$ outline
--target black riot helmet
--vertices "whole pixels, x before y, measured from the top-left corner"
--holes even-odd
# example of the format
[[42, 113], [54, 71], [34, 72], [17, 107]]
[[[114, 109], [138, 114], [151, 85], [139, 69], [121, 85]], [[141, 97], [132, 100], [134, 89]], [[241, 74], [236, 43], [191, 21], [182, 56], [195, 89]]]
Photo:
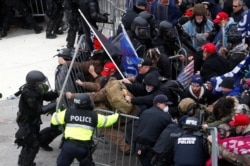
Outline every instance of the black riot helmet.
[[35, 87], [40, 84], [45, 83], [43, 82], [47, 81], [47, 77], [40, 71], [36, 70], [33, 70], [29, 72], [28, 73], [26, 76], [26, 81], [27, 85], [31, 87]]
[[140, 16], [136, 16], [138, 17], [135, 17], [131, 25], [131, 29], [135, 34], [138, 38], [143, 39], [149, 39], [150, 37], [150, 26], [147, 20], [144, 18]]
[[82, 94], [77, 94], [75, 98], [74, 99], [74, 103], [77, 108], [81, 108], [92, 109], [94, 108], [94, 104], [90, 97], [85, 93], [80, 93]]
[[167, 21], [161, 21], [159, 25], [159, 35], [162, 37], [167, 40], [175, 40], [178, 36], [178, 35], [175, 28], [172, 23], [171, 23]]
[[[63, 48], [59, 50], [57, 50], [58, 52], [57, 56], [56, 54], [55, 56], [61, 57], [65, 60], [68, 61], [72, 60], [75, 52], [75, 50], [70, 48]], [[79, 52], [76, 56], [77, 59], [80, 55]]]
[[147, 11], [143, 11], [139, 13], [139, 17], [140, 16], [145, 19], [147, 20], [150, 25], [154, 23], [154, 15]]
[[187, 117], [187, 118], [184, 123], [183, 125], [183, 129], [185, 129], [198, 130], [199, 128], [199, 120], [197, 118], [193, 117]]

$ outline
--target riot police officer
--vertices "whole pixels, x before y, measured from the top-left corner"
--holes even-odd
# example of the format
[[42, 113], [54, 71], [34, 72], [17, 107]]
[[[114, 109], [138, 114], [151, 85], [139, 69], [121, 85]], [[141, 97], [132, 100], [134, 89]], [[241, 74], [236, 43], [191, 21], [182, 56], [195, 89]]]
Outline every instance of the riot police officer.
[[127, 32], [130, 39], [139, 57], [144, 57], [142, 56], [146, 55], [146, 50], [150, 49], [148, 48], [153, 48], [153, 46], [151, 38], [151, 32], [150, 34], [151, 28], [150, 30], [150, 25], [146, 19], [141, 16], [136, 16], [138, 17], [135, 17], [131, 25], [131, 29], [128, 31]]
[[44, 100], [48, 101], [52, 101], [58, 97], [57, 93], [52, 91], [48, 91], [49, 87], [47, 83], [47, 78], [41, 71], [33, 70], [27, 73], [26, 80], [26, 84], [22, 87], [20, 100], [19, 101], [19, 110], [17, 116], [16, 122], [17, 122], [19, 128], [16, 134], [16, 138], [15, 142], [18, 146], [22, 146], [21, 152], [19, 156], [18, 163], [19, 166], [31, 166], [35, 165], [34, 161], [35, 157], [39, 150], [39, 133], [41, 122], [42, 124], [41, 118], [41, 114], [45, 114], [49, 110], [55, 106], [55, 104], [43, 106], [43, 102]]
[[209, 158], [207, 142], [207, 140], [203, 133], [202, 134], [199, 130], [199, 122], [197, 118], [193, 117], [188, 117], [183, 125], [183, 131], [179, 133], [172, 133], [171, 136], [177, 138], [175, 139], [174, 150], [174, 165], [177, 166], [200, 166], [205, 165], [206, 160]]
[[47, 24], [46, 34], [46, 38], [49, 39], [53, 39], [57, 37], [56, 34], [63, 34], [63, 31], [59, 29], [61, 22], [62, 22], [64, 9], [63, 8], [63, 0], [47, 0], [47, 4], [48, 8], [46, 12], [47, 17], [48, 15], [49, 20]]
[[57, 159], [57, 166], [68, 166], [72, 163], [75, 157], [80, 163], [81, 166], [86, 165], [90, 166], [94, 164], [92, 160], [92, 150], [93, 143], [92, 139], [93, 133], [96, 127], [106, 127], [110, 126], [115, 123], [118, 119], [119, 115], [118, 112], [112, 115], [106, 116], [98, 114], [93, 110], [94, 104], [90, 97], [85, 93], [79, 93], [74, 99], [74, 107], [67, 110], [60, 111], [56, 112], [52, 115], [51, 122], [54, 125], [65, 125], [64, 136], [64, 142], [62, 146], [62, 150]]

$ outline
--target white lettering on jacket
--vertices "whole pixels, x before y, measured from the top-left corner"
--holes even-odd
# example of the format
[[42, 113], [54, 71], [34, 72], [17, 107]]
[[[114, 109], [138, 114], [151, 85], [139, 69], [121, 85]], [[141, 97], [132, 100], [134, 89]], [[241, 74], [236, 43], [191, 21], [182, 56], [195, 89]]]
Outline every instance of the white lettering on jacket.
[[178, 138], [178, 144], [195, 144], [196, 138], [195, 137], [191, 138], [193, 137], [190, 138], [190, 137], [186, 138]]
[[92, 122], [92, 118], [91, 117], [79, 116], [75, 116], [71, 115], [70, 117], [70, 121], [83, 122], [91, 123]]

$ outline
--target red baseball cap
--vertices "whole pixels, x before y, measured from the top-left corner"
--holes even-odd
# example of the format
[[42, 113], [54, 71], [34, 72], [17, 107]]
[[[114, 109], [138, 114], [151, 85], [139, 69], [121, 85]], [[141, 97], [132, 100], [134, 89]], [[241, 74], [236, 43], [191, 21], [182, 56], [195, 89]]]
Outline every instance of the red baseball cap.
[[229, 18], [227, 13], [223, 12], [219, 12], [216, 16], [216, 18], [212, 21], [217, 24], [218, 23], [219, 23], [223, 20], [227, 20]]
[[105, 63], [105, 64], [102, 71], [101, 70], [101, 75], [104, 76], [109, 76], [117, 70], [116, 67], [113, 62], [109, 62]]
[[216, 52], [216, 46], [212, 43], [207, 43], [203, 45], [201, 46], [203, 47], [201, 47], [203, 51], [207, 51], [206, 52], [211, 54]]
[[240, 126], [243, 125], [241, 126], [248, 125], [249, 125], [250, 121], [248, 115], [244, 114], [237, 114], [239, 115], [235, 115], [230, 122], [229, 121], [230, 126], [234, 126], [235, 127]]

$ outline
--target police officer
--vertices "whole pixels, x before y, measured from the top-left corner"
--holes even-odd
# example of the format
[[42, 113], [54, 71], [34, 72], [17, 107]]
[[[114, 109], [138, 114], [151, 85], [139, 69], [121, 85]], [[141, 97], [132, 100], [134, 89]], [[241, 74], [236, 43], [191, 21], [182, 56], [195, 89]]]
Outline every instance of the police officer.
[[183, 125], [183, 131], [179, 133], [172, 133], [171, 136], [176, 138], [174, 146], [174, 165], [177, 166], [200, 166], [205, 165], [206, 160], [209, 158], [207, 142], [207, 140], [204, 136], [199, 130], [199, 122], [197, 118], [193, 117], [188, 117]]
[[[17, 122], [19, 128], [16, 134], [16, 138], [15, 142], [18, 146], [22, 146], [21, 152], [19, 156], [18, 163], [19, 166], [31, 166], [35, 165], [34, 161], [35, 157], [39, 150], [39, 132], [41, 123], [41, 114], [47, 113], [47, 112], [51, 107], [43, 106], [43, 100], [50, 101], [55, 99], [59, 96], [56, 92], [50, 91], [48, 92], [49, 87], [46, 83], [47, 79], [45, 75], [41, 72], [36, 70], [33, 70], [27, 73], [26, 79], [26, 83], [23, 87], [21, 91], [21, 96], [19, 102], [19, 110], [17, 116], [16, 122]], [[52, 108], [56, 105], [52, 103]]]
[[47, 4], [48, 8], [46, 12], [47, 17], [48, 15], [49, 20], [47, 24], [46, 34], [46, 38], [49, 39], [53, 39], [57, 37], [56, 34], [63, 34], [63, 31], [61, 30], [59, 30], [60, 25], [63, 18], [63, 11], [64, 13], [63, 4], [63, 0], [47, 0]]
[[151, 164], [151, 160], [154, 154], [152, 150], [152, 148], [156, 142], [161, 133], [172, 121], [171, 115], [168, 112], [169, 107], [168, 106], [169, 104], [173, 104], [167, 99], [167, 96], [161, 94], [155, 96], [153, 102], [154, 106], [148, 109], [147, 109], [140, 114], [140, 117], [138, 122], [138, 126], [135, 139], [136, 143], [136, 154], [140, 161], [143, 166], [150, 166]]
[[[107, 23], [108, 21], [108, 14], [106, 13], [101, 13], [100, 11], [99, 4], [98, 0], [80, 0], [80, 9], [83, 14], [86, 18], [89, 23], [90, 24], [95, 28], [98, 30], [97, 22]], [[94, 49], [93, 44], [93, 40], [94, 36], [91, 31], [89, 26], [88, 25], [85, 21], [82, 21], [82, 29], [83, 31], [86, 36], [86, 41], [88, 45], [89, 46], [91, 51]]]
[[86, 93], [82, 93], [77, 95], [74, 99], [74, 107], [71, 109], [56, 112], [52, 115], [51, 122], [54, 125], [65, 125], [64, 136], [65, 141], [62, 146], [62, 150], [57, 159], [57, 166], [68, 166], [72, 163], [75, 157], [79, 161], [81, 166], [90, 166], [94, 164], [92, 158], [91, 153], [93, 149], [91, 148], [93, 144], [92, 138], [95, 127], [107, 127], [112, 125], [118, 120], [119, 114], [117, 113], [108, 116], [100, 115], [93, 111], [94, 105], [93, 101], [90, 98]]
[[66, 19], [69, 25], [69, 27], [66, 39], [67, 44], [67, 48], [74, 48], [74, 46], [77, 34], [78, 34], [79, 37], [82, 33], [82, 31], [80, 29], [80, 21], [79, 21], [81, 18], [79, 11], [78, 13], [79, 3], [78, 5], [77, 1], [71, 0], [65, 0], [64, 3], [65, 13]]

